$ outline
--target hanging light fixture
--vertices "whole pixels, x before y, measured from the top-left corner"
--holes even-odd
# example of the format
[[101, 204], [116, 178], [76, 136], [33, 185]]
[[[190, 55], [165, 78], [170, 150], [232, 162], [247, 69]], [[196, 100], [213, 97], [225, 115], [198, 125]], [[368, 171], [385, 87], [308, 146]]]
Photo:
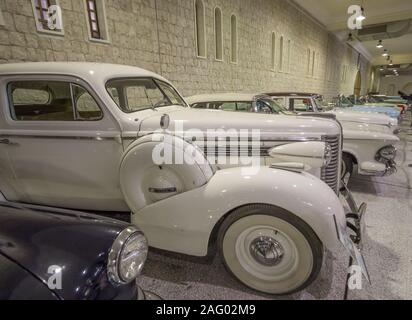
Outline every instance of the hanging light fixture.
[[383, 48], [383, 45], [382, 40], [379, 40], [379, 41], [376, 47], [379, 48]]
[[387, 61], [390, 61], [391, 57], [388, 55], [386, 58]]
[[387, 49], [385, 49], [383, 54], [382, 55], [383, 57], [387, 57], [389, 55]]
[[366, 19], [365, 12], [364, 8], [362, 6], [361, 8], [361, 15], [356, 18], [356, 20], [361, 21], [365, 20]]
[[353, 41], [353, 37], [352, 33], [349, 33], [347, 41]]
[[393, 66], [393, 62], [394, 61], [390, 60], [389, 66]]

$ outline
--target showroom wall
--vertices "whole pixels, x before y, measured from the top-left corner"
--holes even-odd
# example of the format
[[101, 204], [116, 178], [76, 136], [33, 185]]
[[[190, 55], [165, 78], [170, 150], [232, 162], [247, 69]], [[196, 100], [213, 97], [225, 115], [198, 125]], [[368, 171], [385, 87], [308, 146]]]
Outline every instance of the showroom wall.
[[412, 94], [412, 76], [408, 75], [402, 75], [404, 76], [390, 77], [382, 77], [380, 87], [380, 93], [383, 94], [394, 95], [398, 95], [398, 91], [402, 91], [407, 94]]
[[[5, 25], [0, 26], [0, 63], [19, 61], [96, 61], [136, 65], [159, 73], [175, 83], [184, 95], [217, 91], [272, 91], [293, 90], [319, 92], [330, 98], [340, 93], [353, 94], [355, 81], [359, 66], [362, 83], [362, 94], [371, 88], [371, 67], [366, 59], [327, 31], [313, 19], [287, 0], [253, 0], [254, 6], [250, 5], [252, 0], [197, 0], [198, 16], [197, 22], [200, 29], [196, 29], [195, 0], [96, 0], [104, 7], [106, 40], [102, 41], [90, 40], [84, 0], [61, 0], [57, 1], [62, 8], [64, 29], [61, 35], [47, 35], [39, 33], [36, 28], [31, 0], [0, 0], [0, 7]], [[215, 41], [215, 27], [216, 5], [221, 13], [221, 40]], [[215, 43], [221, 43], [223, 47], [216, 52]], [[204, 8], [204, 20], [199, 14]], [[196, 38], [200, 39], [197, 46]]]

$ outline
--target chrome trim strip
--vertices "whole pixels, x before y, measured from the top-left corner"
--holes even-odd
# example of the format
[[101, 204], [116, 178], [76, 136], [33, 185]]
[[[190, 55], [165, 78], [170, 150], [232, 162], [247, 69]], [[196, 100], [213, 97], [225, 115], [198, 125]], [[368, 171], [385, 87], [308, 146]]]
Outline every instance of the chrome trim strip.
[[[308, 158], [323, 159], [323, 157], [321, 156], [310, 156], [300, 155], [295, 157]], [[294, 156], [296, 155], [292, 155], [285, 153], [276, 153], [276, 155], [287, 156]]]
[[99, 141], [108, 140], [115, 140], [116, 138], [117, 137], [112, 137], [92, 136], [64, 136], [36, 135], [0, 135], [0, 138], [25, 138], [46, 139], [62, 139], [83, 140], [95, 140]]

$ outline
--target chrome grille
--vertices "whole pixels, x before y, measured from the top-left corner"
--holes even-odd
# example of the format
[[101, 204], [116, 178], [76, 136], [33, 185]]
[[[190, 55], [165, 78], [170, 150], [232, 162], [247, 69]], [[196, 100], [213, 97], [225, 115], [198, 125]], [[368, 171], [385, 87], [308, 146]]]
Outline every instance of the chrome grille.
[[332, 149], [332, 160], [328, 166], [322, 168], [321, 175], [321, 179], [326, 183], [337, 193], [339, 192], [339, 184], [341, 165], [341, 156], [342, 148], [340, 138], [340, 136], [323, 136], [322, 140], [330, 145]]

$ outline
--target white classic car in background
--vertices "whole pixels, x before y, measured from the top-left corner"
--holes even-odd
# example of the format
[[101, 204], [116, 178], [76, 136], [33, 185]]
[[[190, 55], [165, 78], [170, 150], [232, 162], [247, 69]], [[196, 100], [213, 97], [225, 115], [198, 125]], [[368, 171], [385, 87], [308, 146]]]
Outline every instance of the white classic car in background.
[[394, 119], [385, 114], [369, 112], [362, 112], [350, 111], [350, 109], [334, 108], [332, 110], [324, 111], [322, 107], [319, 105], [317, 100], [318, 94], [290, 92], [282, 92], [276, 93], [266, 93], [266, 95], [271, 96], [273, 100], [282, 105], [288, 110], [300, 113], [303, 112], [321, 112], [330, 113], [336, 115], [337, 120], [341, 122], [349, 122], [360, 123], [366, 125], [381, 125], [389, 128], [393, 134], [399, 134], [399, 124], [397, 119]]
[[[242, 282], [253, 289], [273, 294], [281, 294], [302, 290], [318, 276], [322, 264], [324, 248], [336, 253], [342, 244], [367, 274], [358, 246], [361, 239], [361, 227], [365, 204], [358, 208], [351, 203], [355, 215], [347, 217], [338, 197], [340, 175], [341, 129], [336, 121], [324, 119], [289, 117], [268, 119], [265, 115], [234, 114], [190, 109], [173, 86], [165, 79], [155, 74], [135, 67], [86, 63], [28, 63], [0, 65], [0, 194], [5, 200], [76, 209], [108, 211], [132, 211], [131, 221], [144, 231], [152, 247], [198, 256], [206, 256], [211, 248], [217, 248], [229, 270]], [[259, 151], [274, 155], [272, 167], [261, 167], [255, 174], [246, 175], [241, 167], [222, 169], [209, 163], [201, 150], [193, 145], [194, 137], [188, 138], [186, 129], [197, 128], [204, 132], [209, 128], [227, 128], [228, 124], [235, 129], [260, 129], [262, 140]], [[152, 153], [162, 143], [173, 146], [174, 154], [183, 151], [192, 164], [155, 164]], [[325, 183], [303, 169], [317, 167]], [[179, 133], [180, 120], [186, 128]], [[215, 153], [223, 151], [216, 147]]]
[[[396, 149], [394, 145], [399, 141], [398, 137], [392, 134], [391, 130], [387, 126], [361, 123], [349, 121], [341, 121], [343, 132], [342, 174], [352, 173], [355, 164], [358, 164], [358, 173], [364, 175], [388, 175], [393, 173], [396, 169], [396, 165], [394, 161], [396, 154]], [[272, 121], [289, 123], [290, 119], [294, 124], [296, 117], [295, 109], [287, 110], [283, 105], [279, 104], [271, 97], [267, 95], [255, 94], [230, 93], [222, 94], [205, 94], [185, 98], [193, 109], [201, 109], [231, 111], [240, 111], [239, 114], [246, 112], [253, 113], [264, 113], [277, 116], [264, 117], [264, 120], [277, 119]], [[325, 113], [306, 113], [310, 116], [317, 115], [321, 116]], [[260, 125], [255, 123], [251, 123], [251, 125]], [[298, 98], [295, 103], [300, 103]], [[258, 120], [254, 118], [251, 122]], [[298, 123], [295, 128], [299, 128]]]

